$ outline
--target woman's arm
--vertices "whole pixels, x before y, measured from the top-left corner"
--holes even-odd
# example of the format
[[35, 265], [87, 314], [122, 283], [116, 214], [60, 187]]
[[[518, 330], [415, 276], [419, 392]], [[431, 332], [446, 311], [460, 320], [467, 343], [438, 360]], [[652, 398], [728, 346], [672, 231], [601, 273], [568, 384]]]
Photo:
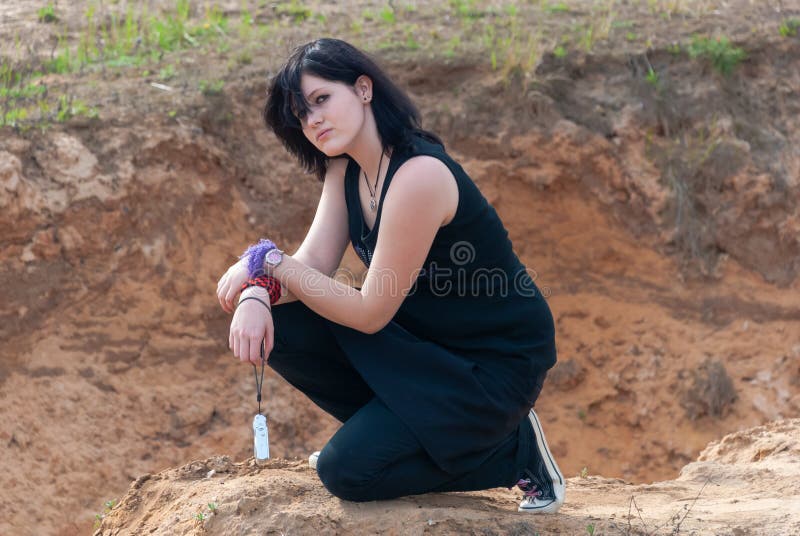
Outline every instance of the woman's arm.
[[376, 247], [370, 267], [360, 290], [333, 279], [301, 258], [285, 255], [282, 262], [269, 271], [295, 296], [320, 315], [332, 321], [366, 333], [376, 333], [391, 321], [417, 278], [439, 228], [454, 215], [458, 204], [458, 189], [453, 175], [441, 161], [432, 157], [421, 156], [412, 158], [398, 169], [385, 197]]
[[[344, 178], [348, 159], [333, 159], [329, 163], [315, 217], [303, 242], [291, 257], [299, 262], [330, 277], [338, 268], [349, 240], [348, 217], [344, 188]], [[282, 283], [282, 296], [273, 306], [295, 301], [299, 298]]]

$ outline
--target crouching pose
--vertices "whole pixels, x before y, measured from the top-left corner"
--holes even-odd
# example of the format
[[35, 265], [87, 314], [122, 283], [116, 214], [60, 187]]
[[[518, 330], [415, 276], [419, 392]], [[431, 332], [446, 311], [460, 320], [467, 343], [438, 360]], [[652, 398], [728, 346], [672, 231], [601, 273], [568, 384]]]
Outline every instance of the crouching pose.
[[[325, 487], [335, 496], [352, 501], [371, 501], [429, 492], [466, 491], [518, 486], [524, 493], [519, 511], [555, 513], [564, 501], [565, 482], [550, 451], [534, 407], [547, 372], [556, 362], [553, 319], [547, 303], [514, 250], [499, 216], [436, 135], [421, 128], [417, 108], [367, 54], [337, 39], [320, 39], [297, 48], [270, 83], [264, 116], [267, 125], [302, 166], [324, 183], [318, 208], [305, 240], [291, 257], [266, 238], [255, 243], [220, 279], [216, 293], [223, 308], [233, 314], [229, 340], [234, 355], [244, 362], [259, 363], [262, 340], [268, 365], [320, 407], [343, 423], [321, 451], [309, 458]], [[336, 272], [349, 242], [368, 270], [360, 288], [342, 281]]]

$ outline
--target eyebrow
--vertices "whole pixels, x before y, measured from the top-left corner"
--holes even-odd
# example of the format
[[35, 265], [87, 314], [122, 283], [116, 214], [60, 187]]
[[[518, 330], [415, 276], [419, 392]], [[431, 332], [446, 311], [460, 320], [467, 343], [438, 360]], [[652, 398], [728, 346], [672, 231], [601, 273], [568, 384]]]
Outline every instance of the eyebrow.
[[326, 88], [324, 86], [322, 87], [317, 88], [311, 92], [306, 96], [306, 100], [309, 101], [310, 101], [313, 95], [319, 91], [320, 91]]

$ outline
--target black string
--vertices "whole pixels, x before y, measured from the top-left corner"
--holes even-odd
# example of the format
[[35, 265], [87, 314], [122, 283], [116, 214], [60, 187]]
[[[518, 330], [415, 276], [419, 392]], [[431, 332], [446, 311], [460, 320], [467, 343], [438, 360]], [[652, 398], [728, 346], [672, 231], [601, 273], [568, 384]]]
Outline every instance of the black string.
[[257, 392], [258, 414], [261, 414], [261, 405], [262, 397], [261, 390], [262, 392], [263, 381], [265, 362], [265, 351], [264, 340], [262, 340], [260, 349], [261, 363], [261, 373], [260, 382], [258, 376], [256, 364], [253, 364], [255, 380], [256, 384]]
[[269, 311], [271, 311], [271, 307], [265, 302], [261, 299], [257, 297], [253, 296], [249, 296], [239, 300], [238, 304], [240, 304], [244, 301], [249, 300], [255, 300], [263, 304], [268, 310]]

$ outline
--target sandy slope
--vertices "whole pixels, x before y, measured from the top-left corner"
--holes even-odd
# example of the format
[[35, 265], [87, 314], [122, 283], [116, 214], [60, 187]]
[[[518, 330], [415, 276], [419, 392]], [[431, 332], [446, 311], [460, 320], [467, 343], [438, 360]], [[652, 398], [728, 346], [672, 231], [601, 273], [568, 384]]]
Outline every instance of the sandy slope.
[[273, 459], [261, 468], [251, 460], [236, 464], [226, 457], [214, 457], [137, 479], [120, 503], [111, 511], [96, 534], [308, 534], [312, 533], [387, 534], [586, 534], [586, 526], [593, 525], [595, 534], [668, 534], [791, 535], [800, 532], [800, 419], [790, 419], [734, 433], [708, 445], [697, 460], [684, 467], [678, 479], [637, 486], [621, 480], [590, 476], [569, 478], [566, 503], [558, 515], [536, 516], [516, 512], [517, 492], [501, 489], [479, 492], [430, 494], [387, 501], [352, 503], [334, 498], [322, 487], [314, 471], [302, 460]]

